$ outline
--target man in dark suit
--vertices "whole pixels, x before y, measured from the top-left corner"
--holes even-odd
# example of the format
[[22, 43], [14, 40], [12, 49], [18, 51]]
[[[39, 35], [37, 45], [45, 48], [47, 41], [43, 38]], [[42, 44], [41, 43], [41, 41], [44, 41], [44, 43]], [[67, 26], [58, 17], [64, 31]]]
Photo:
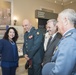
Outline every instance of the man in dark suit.
[[32, 25], [30, 21], [26, 19], [23, 21], [23, 27], [25, 31], [26, 31], [24, 35], [24, 39], [23, 52], [25, 58], [28, 62], [29, 64], [28, 71], [28, 75], [41, 75], [41, 65], [43, 57], [44, 52], [43, 47], [43, 40], [42, 42], [43, 38], [43, 34], [41, 34], [39, 30], [34, 28], [33, 26], [32, 28]]
[[44, 65], [49, 62], [51, 61], [51, 57], [53, 56], [53, 53], [55, 49], [57, 44], [59, 41], [61, 37], [61, 36], [57, 31], [57, 26], [56, 25], [57, 21], [55, 19], [51, 19], [47, 21], [48, 32], [50, 36], [50, 38], [48, 42], [47, 46], [44, 57], [42, 65]]

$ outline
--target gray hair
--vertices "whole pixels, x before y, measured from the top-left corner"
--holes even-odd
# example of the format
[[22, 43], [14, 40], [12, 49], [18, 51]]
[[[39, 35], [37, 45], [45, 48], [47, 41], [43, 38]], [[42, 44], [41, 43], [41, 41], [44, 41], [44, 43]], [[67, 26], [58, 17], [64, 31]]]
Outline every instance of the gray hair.
[[67, 17], [70, 22], [74, 24], [75, 24], [76, 20], [76, 12], [72, 9], [66, 9], [64, 10], [60, 13], [58, 14], [60, 15], [64, 18], [65, 17]]
[[56, 19], [49, 19], [47, 22], [47, 23], [52, 22], [53, 22], [54, 26], [56, 25], [57, 21]]

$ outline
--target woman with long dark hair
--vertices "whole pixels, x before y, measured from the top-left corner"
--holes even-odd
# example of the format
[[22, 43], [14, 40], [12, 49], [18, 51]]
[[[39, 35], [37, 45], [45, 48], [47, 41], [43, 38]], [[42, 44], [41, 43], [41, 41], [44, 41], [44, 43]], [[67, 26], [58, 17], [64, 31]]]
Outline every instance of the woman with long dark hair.
[[18, 38], [18, 34], [17, 30], [13, 27], [9, 27], [5, 33], [3, 39], [0, 40], [0, 49], [1, 59], [1, 63], [2, 75], [15, 75], [16, 73], [16, 69], [18, 66], [18, 62], [19, 58], [18, 55], [18, 51], [17, 47], [16, 42]]

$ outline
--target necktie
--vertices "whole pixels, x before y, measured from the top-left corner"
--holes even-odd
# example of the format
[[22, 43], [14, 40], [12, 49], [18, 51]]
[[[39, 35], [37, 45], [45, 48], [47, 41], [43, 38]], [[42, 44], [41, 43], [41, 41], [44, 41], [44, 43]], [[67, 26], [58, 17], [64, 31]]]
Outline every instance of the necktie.
[[52, 38], [52, 35], [49, 39], [47, 45], [47, 49], [49, 45]]

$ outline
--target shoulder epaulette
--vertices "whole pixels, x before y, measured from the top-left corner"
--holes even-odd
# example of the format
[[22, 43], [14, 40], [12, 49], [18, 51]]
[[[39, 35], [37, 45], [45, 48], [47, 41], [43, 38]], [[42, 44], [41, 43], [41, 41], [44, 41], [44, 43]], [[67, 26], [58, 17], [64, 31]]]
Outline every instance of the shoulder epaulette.
[[40, 34], [37, 30], [37, 35], [39, 35]]
[[69, 33], [64, 36], [64, 38], [65, 38], [72, 35], [72, 32]]

